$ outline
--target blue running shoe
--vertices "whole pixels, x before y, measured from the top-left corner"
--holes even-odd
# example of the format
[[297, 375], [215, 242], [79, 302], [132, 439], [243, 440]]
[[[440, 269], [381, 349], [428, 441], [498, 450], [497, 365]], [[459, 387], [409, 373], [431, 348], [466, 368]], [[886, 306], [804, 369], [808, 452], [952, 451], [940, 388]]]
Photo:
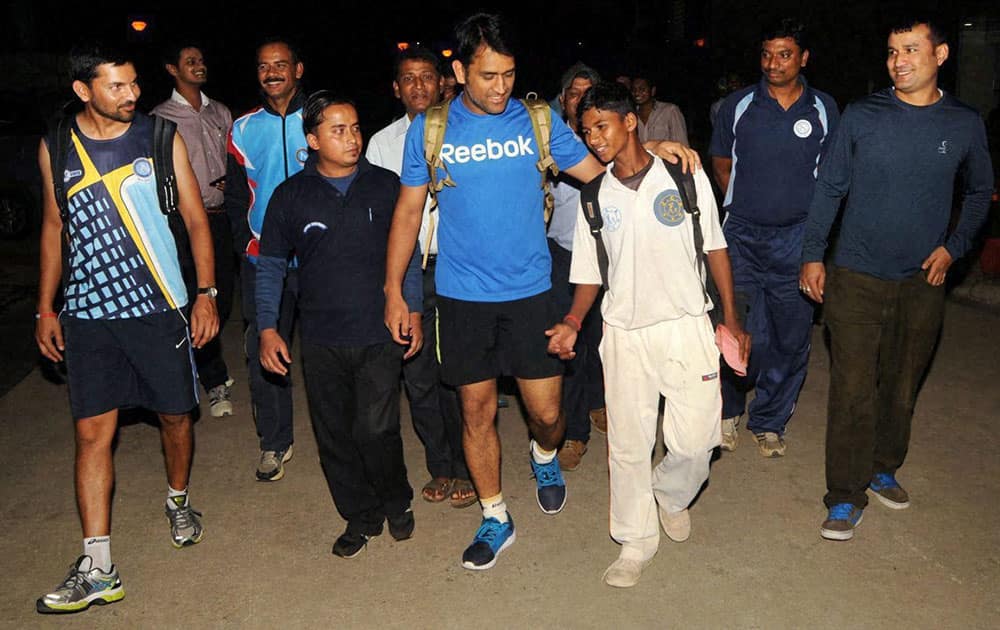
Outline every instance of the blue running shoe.
[[497, 557], [500, 553], [514, 543], [516, 538], [513, 520], [508, 512], [507, 516], [508, 521], [504, 523], [493, 517], [483, 519], [482, 523], [476, 534], [472, 543], [463, 553], [462, 564], [464, 568], [472, 570], [484, 570], [492, 568], [496, 563]]
[[849, 503], [840, 503], [829, 508], [828, 518], [823, 522], [820, 532], [823, 539], [842, 541], [850, 540], [854, 534], [854, 529], [862, 522], [863, 510]]
[[559, 513], [566, 503], [567, 493], [566, 487], [557, 457], [547, 464], [540, 464], [534, 461], [533, 456], [529, 456], [534, 476], [536, 480], [536, 497], [538, 505], [543, 512], [551, 515]]
[[892, 473], [876, 473], [873, 477], [870, 483], [869, 488], [880, 502], [892, 509], [901, 510], [909, 507], [910, 503], [908, 494], [899, 484]]

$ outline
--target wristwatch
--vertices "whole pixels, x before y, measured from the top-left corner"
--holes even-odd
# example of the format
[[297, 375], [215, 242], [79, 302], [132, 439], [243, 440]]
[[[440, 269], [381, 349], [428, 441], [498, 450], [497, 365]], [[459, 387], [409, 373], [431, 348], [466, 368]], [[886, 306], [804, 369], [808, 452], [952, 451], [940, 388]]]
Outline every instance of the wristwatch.
[[197, 291], [198, 295], [206, 295], [210, 298], [214, 299], [218, 296], [218, 291], [216, 287], [212, 286], [208, 287], [199, 287]]

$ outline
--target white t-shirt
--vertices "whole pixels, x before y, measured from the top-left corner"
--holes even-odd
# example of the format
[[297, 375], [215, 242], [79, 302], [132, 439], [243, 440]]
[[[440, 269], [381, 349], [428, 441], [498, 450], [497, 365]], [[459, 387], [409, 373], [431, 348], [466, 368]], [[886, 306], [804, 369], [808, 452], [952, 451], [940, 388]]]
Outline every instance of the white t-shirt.
[[[609, 256], [609, 288], [603, 299], [602, 315], [609, 325], [628, 330], [638, 329], [687, 316], [701, 316], [713, 306], [704, 302], [703, 278], [698, 275], [691, 218], [682, 205], [677, 186], [658, 157], [635, 192], [616, 179], [609, 164], [598, 194], [604, 223], [601, 235]], [[586, 220], [580, 219], [576, 224], [569, 282], [576, 284], [601, 284], [595, 243]], [[728, 247], [719, 223], [717, 208], [709, 180], [702, 169], [694, 174], [705, 252]]]

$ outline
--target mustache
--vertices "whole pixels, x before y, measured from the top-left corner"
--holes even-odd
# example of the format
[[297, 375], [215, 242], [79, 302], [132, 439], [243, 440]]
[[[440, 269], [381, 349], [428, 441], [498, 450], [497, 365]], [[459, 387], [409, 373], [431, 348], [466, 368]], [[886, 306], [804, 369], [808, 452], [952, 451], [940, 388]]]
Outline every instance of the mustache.
[[126, 101], [119, 105], [120, 109], [122, 107], [128, 107], [137, 105], [135, 100], [129, 100], [131, 101]]

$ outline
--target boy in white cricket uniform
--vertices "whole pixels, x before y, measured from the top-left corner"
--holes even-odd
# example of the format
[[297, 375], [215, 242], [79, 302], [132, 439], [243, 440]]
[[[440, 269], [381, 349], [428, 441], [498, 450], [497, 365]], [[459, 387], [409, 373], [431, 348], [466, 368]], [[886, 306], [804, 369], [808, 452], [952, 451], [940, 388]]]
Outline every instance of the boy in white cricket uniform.
[[[632, 587], [659, 547], [657, 514], [669, 538], [681, 543], [691, 533], [688, 506], [708, 477], [711, 450], [720, 443], [721, 398], [719, 380], [719, 352], [707, 312], [714, 306], [706, 298], [695, 247], [691, 215], [686, 212], [675, 182], [661, 161], [645, 151], [639, 143], [634, 101], [619, 83], [603, 83], [588, 90], [579, 104], [582, 134], [591, 150], [608, 166], [598, 195], [604, 224], [601, 236], [609, 257], [608, 286], [601, 312], [606, 323], [600, 353], [605, 367], [611, 495], [610, 535], [623, 545], [619, 557], [606, 571], [603, 580], [611, 586]], [[600, 288], [601, 276], [595, 244], [586, 220], [579, 220], [575, 231], [570, 280], [577, 285], [572, 310], [549, 331], [551, 352], [570, 357], [579, 325]], [[725, 325], [737, 339], [744, 360], [749, 352], [749, 340], [734, 311], [731, 269], [712, 191], [703, 170], [693, 174], [698, 201], [703, 207], [700, 222], [708, 265], [719, 290]], [[665, 399], [663, 432], [667, 455], [651, 472], [650, 457], [655, 441], [659, 396]]]

